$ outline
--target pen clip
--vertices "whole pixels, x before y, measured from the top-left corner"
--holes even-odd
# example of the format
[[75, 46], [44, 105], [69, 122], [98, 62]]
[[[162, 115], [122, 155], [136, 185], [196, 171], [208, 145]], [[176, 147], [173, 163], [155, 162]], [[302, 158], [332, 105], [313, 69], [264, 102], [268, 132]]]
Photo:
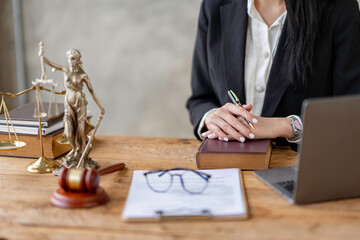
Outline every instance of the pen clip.
[[242, 105], [239, 100], [235, 93], [231, 90], [228, 90], [228, 94], [233, 103], [239, 106], [243, 106]]

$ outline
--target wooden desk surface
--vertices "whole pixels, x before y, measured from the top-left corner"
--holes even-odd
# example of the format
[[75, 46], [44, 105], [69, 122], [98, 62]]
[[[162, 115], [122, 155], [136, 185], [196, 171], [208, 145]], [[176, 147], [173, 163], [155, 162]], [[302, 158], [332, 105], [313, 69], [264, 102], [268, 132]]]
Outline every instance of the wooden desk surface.
[[[49, 202], [52, 192], [58, 188], [57, 178], [51, 174], [41, 175], [34, 175], [26, 172], [25, 167], [34, 160], [15, 158], [0, 158], [0, 239], [120, 239], [124, 240], [133, 239], [205, 239], [318, 239], [360, 239], [360, 198], [299, 206], [292, 205], [254, 176], [252, 171], [243, 172], [247, 197], [251, 219], [244, 221], [179, 221], [155, 223], [127, 223], [122, 220], [121, 216], [129, 189], [133, 170], [147, 170], [157, 168], [169, 168], [178, 166], [196, 169], [195, 154], [200, 142], [194, 139], [152, 138], [139, 137], [107, 137], [101, 136], [96, 139], [91, 156], [103, 166], [118, 162], [125, 162], [127, 166], [126, 170], [101, 177], [101, 184], [112, 200], [105, 205], [90, 209], [78, 209], [74, 210], [62, 209], [51, 206]], [[270, 167], [275, 167], [295, 165], [296, 154], [287, 148], [274, 148]]]

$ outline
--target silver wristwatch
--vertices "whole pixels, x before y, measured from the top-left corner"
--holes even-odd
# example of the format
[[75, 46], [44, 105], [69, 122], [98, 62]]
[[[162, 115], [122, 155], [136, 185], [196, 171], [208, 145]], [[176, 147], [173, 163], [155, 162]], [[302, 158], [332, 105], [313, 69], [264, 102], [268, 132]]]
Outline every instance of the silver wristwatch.
[[295, 134], [293, 138], [289, 139], [287, 139], [288, 142], [293, 143], [299, 143], [301, 141], [302, 137], [302, 135], [303, 125], [300, 117], [296, 115], [291, 115], [286, 118], [292, 118], [291, 125], [293, 129], [294, 133]]

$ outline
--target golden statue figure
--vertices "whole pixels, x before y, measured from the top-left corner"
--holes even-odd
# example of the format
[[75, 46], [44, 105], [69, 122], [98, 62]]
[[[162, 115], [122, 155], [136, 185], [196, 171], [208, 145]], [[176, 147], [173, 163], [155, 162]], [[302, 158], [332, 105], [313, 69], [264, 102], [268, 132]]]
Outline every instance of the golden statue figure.
[[[92, 139], [105, 111], [94, 91], [88, 76], [82, 67], [81, 55], [79, 51], [75, 49], [72, 49], [67, 52], [67, 56], [69, 67], [61, 66], [50, 61], [45, 57], [43, 56], [44, 52], [42, 42], [40, 46], [39, 56], [42, 58], [43, 62], [51, 67], [53, 71], [57, 70], [63, 72], [66, 91], [64, 103], [65, 107], [64, 116], [64, 135], [73, 149], [62, 159], [62, 164], [55, 173], [62, 167], [93, 168], [100, 168], [99, 164], [91, 159], [89, 156], [91, 149], [91, 143]], [[94, 129], [94, 126], [90, 124], [87, 118], [87, 101], [85, 95], [82, 90], [85, 83], [94, 100], [100, 109], [100, 117], [96, 128], [93, 132], [91, 138], [88, 137], [89, 133]]]

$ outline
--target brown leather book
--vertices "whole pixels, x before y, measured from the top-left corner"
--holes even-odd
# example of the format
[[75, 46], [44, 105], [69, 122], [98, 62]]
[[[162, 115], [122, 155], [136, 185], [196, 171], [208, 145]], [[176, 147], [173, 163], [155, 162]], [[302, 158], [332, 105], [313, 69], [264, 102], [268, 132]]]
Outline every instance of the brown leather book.
[[236, 141], [224, 142], [226, 141], [213, 140], [206, 138], [200, 146], [196, 155], [197, 169], [209, 169], [232, 168], [238, 168], [246, 170], [259, 169], [264, 169], [268, 168], [271, 156], [272, 148], [271, 139], [259, 140], [248, 140], [243, 143]]
[[[25, 104], [14, 109], [9, 112], [13, 125], [24, 126], [31, 126], [38, 127], [39, 125], [38, 118], [35, 118], [34, 115], [36, 103], [34, 101], [29, 103]], [[57, 103], [58, 108], [59, 112], [56, 116], [46, 116], [41, 119], [43, 128], [49, 127], [54, 124], [58, 122], [63, 120], [64, 112], [64, 103]], [[43, 111], [48, 113], [49, 106], [49, 102], [43, 102]], [[6, 121], [3, 113], [0, 117], [0, 124], [5, 125]], [[52, 104], [51, 114], [55, 114], [55, 104]]]
[[[25, 147], [14, 150], [4, 150], [0, 151], [0, 156], [26, 157], [27, 158], [37, 158], [41, 157], [41, 149], [40, 140], [38, 136], [30, 135], [24, 135], [18, 134], [18, 140], [26, 143]], [[63, 129], [43, 136], [44, 148], [44, 156], [50, 159], [54, 159], [57, 158], [71, 150], [71, 146], [68, 144], [61, 144], [56, 141], [59, 138], [63, 136]], [[0, 133], [0, 141], [9, 141], [9, 137], [8, 133]], [[11, 141], [15, 141], [16, 139], [14, 135], [11, 135]]]

